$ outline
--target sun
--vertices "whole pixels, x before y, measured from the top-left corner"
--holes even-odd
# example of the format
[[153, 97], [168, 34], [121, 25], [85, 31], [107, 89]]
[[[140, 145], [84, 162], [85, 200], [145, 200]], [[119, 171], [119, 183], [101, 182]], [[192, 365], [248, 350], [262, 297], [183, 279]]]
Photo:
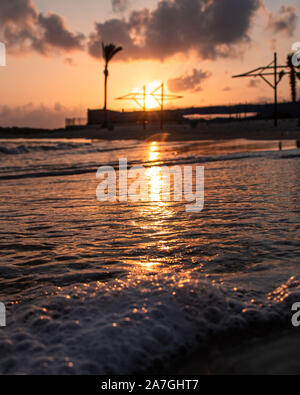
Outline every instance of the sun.
[[[151, 93], [160, 86], [161, 86], [161, 82], [156, 80], [156, 81], [151, 82], [146, 85], [146, 95], [147, 93], [146, 100], [146, 108], [151, 110], [159, 107], [159, 103], [156, 101], [154, 97], [150, 96]], [[137, 88], [133, 90], [133, 93], [138, 93], [143, 94], [143, 89]], [[137, 100], [140, 105], [143, 106], [143, 99], [139, 99]]]

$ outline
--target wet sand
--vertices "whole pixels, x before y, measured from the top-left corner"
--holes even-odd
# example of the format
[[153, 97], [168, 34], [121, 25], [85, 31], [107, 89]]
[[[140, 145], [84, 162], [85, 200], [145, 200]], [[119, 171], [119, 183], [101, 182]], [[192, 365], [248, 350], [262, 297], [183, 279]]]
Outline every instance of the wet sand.
[[300, 328], [295, 328], [277, 333], [261, 338], [256, 338], [241, 342], [238, 339], [235, 344], [223, 346], [216, 346], [207, 353], [200, 351], [195, 352], [188, 360], [180, 363], [184, 367], [177, 370], [177, 374], [206, 375], [300, 375], [300, 360], [299, 356], [300, 350]]

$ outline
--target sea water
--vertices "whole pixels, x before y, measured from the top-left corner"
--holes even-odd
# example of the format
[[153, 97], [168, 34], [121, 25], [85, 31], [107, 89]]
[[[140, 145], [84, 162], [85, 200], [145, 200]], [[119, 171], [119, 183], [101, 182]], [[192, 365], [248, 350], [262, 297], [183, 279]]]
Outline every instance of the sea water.
[[[251, 328], [291, 324], [291, 310], [294, 303], [300, 302], [299, 236], [300, 220], [300, 152], [293, 141], [283, 143], [283, 151], [278, 151], [278, 142], [229, 141], [169, 142], [58, 140], [16, 140], [0, 142], [0, 302], [6, 306], [6, 327], [0, 327], [0, 373], [73, 374], [128, 373], [161, 369], [169, 364], [174, 356], [187, 354], [217, 337], [232, 336], [237, 331], [251, 334]], [[205, 167], [205, 206], [201, 213], [186, 213], [185, 202], [162, 201], [157, 198], [155, 172], [148, 182], [154, 198], [146, 202], [98, 202], [96, 195], [97, 184], [96, 171], [101, 166], [117, 166], [119, 158], [127, 158], [129, 165], [142, 165], [152, 169], [154, 165], [165, 166], [199, 164]]]

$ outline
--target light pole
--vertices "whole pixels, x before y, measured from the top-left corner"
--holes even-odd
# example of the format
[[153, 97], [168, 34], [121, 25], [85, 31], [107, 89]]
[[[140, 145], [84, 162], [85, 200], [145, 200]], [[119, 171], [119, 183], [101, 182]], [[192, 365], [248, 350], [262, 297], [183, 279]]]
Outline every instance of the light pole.
[[[250, 71], [243, 74], [233, 76], [232, 78], [253, 77], [259, 77], [263, 79], [274, 91], [274, 126], [277, 127], [278, 125], [278, 86], [280, 82], [285, 75], [289, 75], [291, 73], [284, 71], [290, 67], [286, 65], [282, 65], [278, 66], [277, 53], [274, 53], [274, 59], [268, 66], [260, 67]], [[265, 77], [270, 76], [274, 77], [274, 82], [272, 83]]]

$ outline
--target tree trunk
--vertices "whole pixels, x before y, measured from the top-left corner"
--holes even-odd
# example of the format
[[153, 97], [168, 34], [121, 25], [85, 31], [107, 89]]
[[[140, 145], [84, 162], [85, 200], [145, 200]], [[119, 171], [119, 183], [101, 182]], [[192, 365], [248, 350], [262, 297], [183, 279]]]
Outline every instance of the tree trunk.
[[104, 72], [105, 78], [104, 95], [104, 117], [103, 128], [107, 128], [108, 124], [107, 104], [108, 80], [108, 75], [109, 75], [107, 66], [106, 64]]

